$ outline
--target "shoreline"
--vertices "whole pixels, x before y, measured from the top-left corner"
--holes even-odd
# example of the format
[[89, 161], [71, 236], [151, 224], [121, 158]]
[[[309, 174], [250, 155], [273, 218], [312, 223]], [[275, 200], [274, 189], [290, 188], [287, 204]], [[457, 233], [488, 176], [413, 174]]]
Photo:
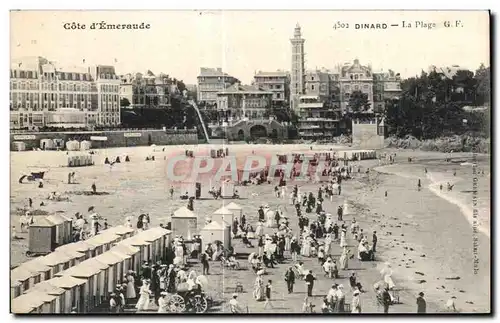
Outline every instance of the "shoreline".
[[[380, 203], [373, 205], [370, 211], [371, 214], [385, 213], [389, 216], [405, 215], [407, 219], [396, 217], [384, 224], [386, 230], [388, 223], [392, 232], [390, 237], [385, 236], [381, 238], [387, 245], [377, 257], [391, 263], [400, 262], [401, 268], [394, 275], [414, 298], [420, 291], [424, 291], [428, 305], [428, 310], [442, 312], [447, 298], [453, 296], [457, 297], [456, 303], [458, 309], [462, 312], [488, 312], [491, 308], [489, 293], [490, 274], [489, 269], [489, 260], [490, 238], [482, 232], [477, 235], [472, 234], [472, 228], [467, 218], [462, 213], [458, 219], [454, 210], [462, 211], [459, 206], [435, 194], [432, 190], [432, 183], [418, 193], [405, 194], [403, 187], [408, 191], [415, 190], [414, 186], [408, 184], [408, 179], [419, 177], [407, 176], [402, 176], [396, 172], [392, 174], [386, 170], [379, 171], [376, 166], [374, 170], [383, 177], [382, 181], [388, 181], [391, 176], [399, 177], [398, 196], [400, 207], [388, 207]], [[487, 259], [479, 269], [483, 279], [472, 273], [473, 260], [475, 256], [480, 259]], [[426, 189], [425, 203], [417, 203], [412, 206], [406, 205], [414, 198], [405, 196], [424, 193]], [[479, 246], [483, 246], [478, 255], [474, 255], [472, 251], [472, 240], [474, 236], [478, 238]], [[455, 245], [458, 257], [449, 256], [443, 249]], [[427, 214], [432, 212], [432, 207], [424, 205], [443, 205], [433, 209], [441, 219], [437, 220]], [[411, 230], [403, 230], [406, 226], [404, 221], [410, 222], [415, 220], [417, 225]], [[483, 287], [483, 294], [473, 291], [479, 286]], [[448, 223], [454, 223], [453, 231], [447, 230]], [[460, 278], [456, 280], [446, 279], [452, 276]], [[424, 275], [415, 276], [416, 270]], [[407, 213], [409, 209], [413, 209], [413, 214]], [[428, 209], [422, 212], [416, 208]], [[435, 248], [442, 241], [441, 248]], [[382, 195], [382, 190], [374, 190]], [[388, 199], [392, 199], [390, 191]], [[449, 262], [442, 258], [447, 257]]]

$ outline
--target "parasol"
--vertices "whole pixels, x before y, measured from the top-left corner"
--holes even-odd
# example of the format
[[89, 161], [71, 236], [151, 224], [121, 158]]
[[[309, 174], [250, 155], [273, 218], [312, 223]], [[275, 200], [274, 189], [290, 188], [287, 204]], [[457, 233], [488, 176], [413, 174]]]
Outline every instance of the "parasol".
[[201, 275], [196, 278], [196, 283], [200, 285], [201, 285], [202, 289], [208, 289], [208, 280], [206, 276], [202, 275]]

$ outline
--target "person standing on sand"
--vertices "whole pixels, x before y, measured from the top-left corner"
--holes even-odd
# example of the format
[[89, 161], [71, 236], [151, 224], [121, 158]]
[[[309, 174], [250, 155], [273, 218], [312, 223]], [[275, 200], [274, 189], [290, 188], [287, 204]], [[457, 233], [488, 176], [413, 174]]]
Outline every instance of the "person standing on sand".
[[317, 279], [313, 276], [312, 271], [313, 270], [309, 270], [309, 272], [306, 276], [304, 280], [305, 280], [307, 288], [307, 294], [309, 297], [312, 296], [313, 289], [314, 283], [314, 281]]
[[169, 192], [170, 194], [170, 198], [173, 199], [174, 191], [174, 190], [173, 186], [171, 186]]
[[268, 283], [265, 288], [265, 300], [264, 309], [265, 309], [269, 306], [270, 306], [272, 310], [273, 307], [271, 303], [272, 284], [272, 280], [268, 280]]
[[382, 301], [384, 310], [384, 314], [388, 314], [389, 312], [389, 307], [392, 303], [391, 301], [391, 297], [389, 293], [389, 287], [386, 287], [383, 293], [382, 294]]
[[420, 191], [421, 189], [421, 181], [422, 180], [418, 179], [417, 190]]
[[361, 309], [360, 294], [359, 290], [355, 290], [353, 293], [353, 295], [351, 303], [351, 313], [361, 313]]
[[375, 252], [376, 252], [376, 247], [378, 239], [376, 233], [376, 231], [373, 232], [372, 241], [372, 251]]
[[422, 292], [420, 292], [418, 297], [417, 298], [416, 302], [417, 306], [417, 313], [421, 314], [425, 314], [426, 312], [426, 302], [424, 298], [424, 293]]
[[285, 280], [287, 284], [288, 294], [293, 293], [293, 289], [295, 281], [295, 273], [292, 266], [290, 266], [285, 274]]
[[33, 202], [34, 201], [30, 198], [28, 198], [29, 209], [30, 208], [32, 208]]
[[338, 221], [343, 221], [343, 207], [341, 206], [339, 206], [337, 210], [338, 217]]
[[96, 194], [96, 186], [95, 182], [94, 182], [91, 187], [93, 195], [94, 194]]

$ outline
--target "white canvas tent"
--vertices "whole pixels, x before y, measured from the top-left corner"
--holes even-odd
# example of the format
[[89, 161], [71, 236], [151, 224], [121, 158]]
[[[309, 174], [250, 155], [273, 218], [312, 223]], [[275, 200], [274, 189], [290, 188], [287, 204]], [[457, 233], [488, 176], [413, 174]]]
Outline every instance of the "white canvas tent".
[[235, 215], [237, 215], [235, 213], [224, 206], [222, 206], [222, 207], [215, 211], [212, 216], [212, 221], [219, 222], [217, 223], [222, 223], [224, 222], [229, 225], [233, 223]]
[[243, 214], [243, 208], [239, 205], [233, 202], [232, 202], [225, 206], [228, 210], [232, 211], [234, 215], [238, 217], [239, 222], [241, 223], [241, 218]]
[[193, 236], [193, 235], [197, 233], [197, 218], [196, 214], [188, 209], [185, 206], [180, 208], [175, 211], [172, 217], [171, 224], [173, 235], [182, 235], [186, 239], [190, 240]]
[[206, 225], [200, 232], [201, 237], [203, 246], [209, 243], [212, 243], [217, 240], [222, 242], [225, 248], [231, 247], [231, 239], [230, 226], [226, 224], [221, 224], [217, 222], [213, 221]]

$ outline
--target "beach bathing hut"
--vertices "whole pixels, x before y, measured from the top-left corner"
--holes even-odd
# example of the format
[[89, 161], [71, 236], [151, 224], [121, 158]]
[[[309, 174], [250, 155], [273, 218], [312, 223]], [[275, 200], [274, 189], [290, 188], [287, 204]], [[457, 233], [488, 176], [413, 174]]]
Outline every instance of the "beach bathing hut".
[[64, 147], [64, 139], [58, 138], [54, 139], [53, 140], [55, 147], [53, 148], [58, 149], [63, 149]]
[[240, 224], [241, 222], [241, 218], [243, 214], [243, 208], [239, 205], [236, 203], [232, 202], [227, 205], [224, 206], [229, 210], [232, 211], [234, 215], [238, 218]]
[[224, 222], [229, 225], [233, 223], [235, 215], [234, 212], [223, 206], [214, 212], [212, 216], [212, 221], [214, 221], [222, 224]]
[[15, 281], [11, 280], [10, 285], [10, 298], [11, 300], [21, 295], [22, 283], [18, 281], [14, 280]]
[[92, 269], [98, 269], [101, 271], [98, 275], [98, 280], [96, 300], [97, 300], [96, 306], [100, 305], [107, 298], [108, 294], [107, 292], [108, 288], [108, 283], [110, 279], [110, 265], [97, 260], [98, 255], [97, 257], [86, 260], [83, 264], [88, 267]]
[[137, 235], [133, 237], [122, 241], [122, 242], [119, 243], [122, 244], [139, 248], [140, 250], [137, 256], [136, 261], [138, 262], [137, 266], [138, 265], [137, 269], [139, 269], [142, 264], [143, 261], [149, 261], [152, 255], [152, 243], [144, 240], [144, 238], [142, 238]]
[[51, 222], [54, 223], [56, 230], [56, 245], [59, 246], [64, 244], [65, 238], [64, 233], [65, 235], [65, 223], [64, 219], [63, 219], [57, 215], [48, 215], [50, 216], [46, 216], [46, 219]]
[[71, 243], [56, 248], [55, 252], [60, 252], [65, 254], [72, 258], [72, 260], [70, 264], [70, 267], [77, 265], [87, 259], [86, 254], [75, 249], [75, 244]]
[[42, 313], [46, 314], [55, 313], [56, 301], [57, 296], [51, 295], [38, 291], [34, 291], [19, 296], [19, 297], [13, 299], [11, 303], [11, 312], [15, 314], [37, 314]]
[[92, 146], [91, 141], [82, 141], [80, 144], [80, 150], [83, 151], [90, 150]]
[[40, 258], [34, 258], [23, 263], [18, 267], [21, 267], [27, 269], [28, 271], [35, 272], [39, 272], [40, 274], [40, 281], [43, 281], [48, 280], [52, 277], [53, 273], [52, 269], [51, 267], [44, 264], [40, 261]]
[[140, 265], [139, 258], [140, 248], [128, 245], [122, 244], [117, 244], [108, 251], [114, 253], [118, 255], [131, 257], [124, 262], [123, 271], [124, 274], [131, 270], [138, 272]]
[[233, 198], [235, 191], [235, 187], [234, 183], [230, 182], [222, 182], [221, 185], [221, 197], [224, 198]]
[[40, 148], [43, 150], [51, 150], [55, 149], [55, 145], [53, 140], [51, 139], [41, 139], [40, 142]]
[[17, 295], [18, 296], [31, 288], [34, 284], [34, 280], [33, 273], [25, 268], [19, 266], [11, 270], [10, 275], [11, 286], [13, 285], [17, 285], [16, 282], [20, 283], [19, 292]]
[[12, 150], [15, 151], [25, 151], [26, 149], [26, 143], [19, 141], [16, 141], [12, 142]]
[[53, 251], [56, 247], [56, 225], [52, 222], [48, 220], [44, 217], [37, 217], [33, 224], [30, 225], [29, 230], [28, 254], [47, 254]]
[[140, 237], [140, 238], [147, 242], [151, 242], [151, 252], [149, 260], [153, 262], [160, 260], [165, 259], [166, 253], [166, 248], [168, 245], [168, 239], [170, 235], [171, 231], [160, 227], [155, 227], [157, 228], [152, 228], [141, 233], [136, 236]]
[[69, 276], [61, 276], [49, 280], [48, 283], [56, 287], [64, 289], [68, 292], [65, 301], [65, 308], [64, 313], [70, 313], [73, 307], [77, 307], [77, 312], [82, 312], [84, 307], [84, 303], [83, 302], [85, 298], [84, 291], [85, 293], [85, 284], [88, 282], [84, 279], [81, 279]]
[[84, 261], [85, 260], [91, 258], [95, 256], [95, 251], [96, 247], [95, 246], [90, 244], [83, 240], [80, 240], [80, 241], [69, 243], [65, 245], [58, 247], [55, 251], [61, 250], [65, 250], [70, 249], [76, 251], [85, 255]]
[[115, 288], [116, 284], [120, 282], [123, 276], [123, 264], [126, 259], [130, 259], [130, 256], [119, 255], [115, 253], [108, 251], [92, 259], [109, 266], [108, 270], [107, 287], [106, 285], [103, 291], [105, 300], [109, 298], [109, 294], [113, 292]]
[[76, 151], [80, 150], [80, 143], [78, 141], [72, 140], [67, 142], [66, 143], [66, 150], [71, 151]]
[[90, 312], [94, 308], [100, 304], [101, 299], [100, 286], [104, 286], [104, 274], [101, 268], [108, 265], [100, 263], [91, 262], [92, 258], [82, 263], [63, 272], [57, 273], [56, 277], [70, 276], [72, 277], [86, 280], [85, 288], [83, 293], [84, 297], [82, 308], [84, 312]]
[[112, 245], [120, 240], [120, 236], [117, 235], [112, 233], [107, 233], [106, 231], [102, 231], [102, 232], [85, 240], [85, 242], [93, 246], [95, 246], [96, 250], [94, 256], [100, 255], [110, 249]]
[[69, 243], [72, 241], [73, 231], [73, 220], [65, 215], [60, 211], [59, 211], [52, 215], [51, 216], [57, 217], [64, 221], [63, 230], [63, 244]]
[[172, 217], [171, 221], [172, 235], [182, 235], [184, 239], [191, 240], [193, 236], [197, 233], [197, 217], [194, 212], [191, 211], [184, 206], [175, 211]]
[[231, 247], [231, 231], [230, 226], [226, 223], [221, 224], [217, 222], [213, 221], [208, 224], [200, 231], [200, 235], [202, 240], [203, 248], [207, 243], [212, 243], [217, 240], [223, 243], [225, 249]]
[[[67, 306], [67, 298], [70, 298], [70, 292], [64, 289], [55, 286], [46, 281], [40, 283], [35, 286], [29, 291], [27, 293], [37, 292], [36, 291], [51, 295], [56, 297], [55, 302], [55, 311], [50, 314], [70, 313], [66, 312]], [[70, 310], [71, 312], [71, 307]]]
[[130, 228], [123, 225], [118, 225], [120, 226], [111, 227], [104, 231], [104, 232], [114, 234], [120, 237], [118, 241], [121, 241], [131, 237], [135, 235], [137, 232], [134, 228]]
[[53, 252], [45, 256], [39, 258], [40, 262], [47, 266], [52, 268], [52, 277], [58, 273], [67, 269], [71, 267], [71, 263], [73, 259], [72, 257], [64, 253], [60, 252]]

